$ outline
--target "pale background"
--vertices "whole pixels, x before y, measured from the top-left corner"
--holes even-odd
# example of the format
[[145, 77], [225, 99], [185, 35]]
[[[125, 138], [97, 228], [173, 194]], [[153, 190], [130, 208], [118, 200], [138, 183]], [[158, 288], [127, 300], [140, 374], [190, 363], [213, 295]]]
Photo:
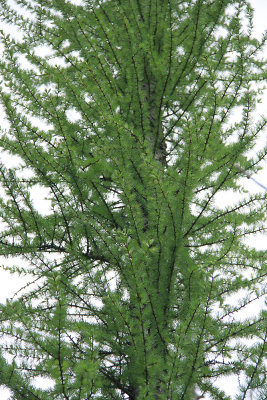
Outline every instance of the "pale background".
[[[5, 302], [6, 298], [11, 297], [27, 280], [24, 278], [14, 276], [1, 269], [1, 265], [4, 259], [0, 258], [0, 302]], [[260, 38], [263, 33], [267, 28], [267, 0], [250, 0], [251, 4], [255, 11], [254, 17], [255, 25], [255, 35]], [[218, 383], [227, 393], [234, 400], [235, 396], [236, 388], [238, 384], [237, 379], [227, 378]], [[249, 240], [249, 245], [258, 249], [267, 250], [266, 239], [263, 235], [259, 235]], [[241, 181], [251, 193], [260, 192], [263, 190], [252, 181], [242, 177]], [[253, 177], [267, 187], [267, 162], [265, 162], [263, 170]], [[265, 95], [261, 104], [258, 105], [257, 113], [267, 115], [267, 90], [265, 90]], [[267, 129], [265, 129], [257, 145], [252, 151], [255, 152], [266, 145], [267, 133]], [[48, 207], [44, 200], [45, 194], [40, 190], [36, 195], [36, 202], [38, 202], [39, 207]], [[0, 386], [0, 400], [7, 400], [10, 398], [10, 394], [9, 390]], [[246, 314], [255, 313], [255, 305], [253, 305], [251, 309], [247, 309]], [[226, 199], [224, 195], [224, 198], [218, 199], [218, 205], [225, 204]], [[251, 393], [247, 399], [257, 400]], [[259, 310], [264, 301], [256, 306]], [[231, 202], [231, 197], [228, 197], [226, 201]], [[267, 47], [265, 53], [267, 58]]]

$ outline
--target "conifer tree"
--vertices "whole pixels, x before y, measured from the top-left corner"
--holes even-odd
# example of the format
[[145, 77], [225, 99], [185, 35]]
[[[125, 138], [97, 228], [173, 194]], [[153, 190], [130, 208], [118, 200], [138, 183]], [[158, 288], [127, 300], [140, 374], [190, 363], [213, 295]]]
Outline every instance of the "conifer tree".
[[[15, 400], [113, 400], [191, 400], [202, 397], [219, 400], [229, 400], [229, 396], [215, 384], [218, 378], [236, 375], [240, 381], [238, 400], [245, 399], [252, 388], [260, 399], [265, 398], [266, 312], [258, 310], [252, 318], [241, 318], [240, 312], [264, 296], [266, 271], [266, 252], [250, 248], [245, 239], [266, 229], [266, 192], [249, 195], [239, 181], [243, 170], [250, 175], [258, 171], [266, 155], [266, 148], [251, 157], [249, 152], [266, 124], [266, 118], [255, 119], [253, 114], [266, 74], [265, 64], [260, 55], [265, 39], [257, 40], [252, 37], [253, 11], [246, 0], [87, 0], [79, 1], [18, 0], [12, 2], [1, 0], [1, 18], [12, 33], [1, 32], [1, 105], [8, 127], [2, 127], [0, 142], [2, 155], [16, 156], [17, 166], [0, 165], [1, 198], [0, 203], [0, 255], [12, 260], [10, 271], [28, 276], [29, 284], [13, 298], [1, 305], [1, 335], [0, 384], [9, 388]], [[36, 188], [46, 188], [49, 208], [42, 211], [32, 196]], [[39, 377], [51, 379], [48, 389], [36, 384]], [[239, 200], [229, 202], [229, 193], [239, 193]], [[223, 196], [228, 201], [220, 207], [217, 200]], [[238, 296], [238, 302], [231, 302], [233, 295]], [[20, 36], [12, 35], [16, 27]]]

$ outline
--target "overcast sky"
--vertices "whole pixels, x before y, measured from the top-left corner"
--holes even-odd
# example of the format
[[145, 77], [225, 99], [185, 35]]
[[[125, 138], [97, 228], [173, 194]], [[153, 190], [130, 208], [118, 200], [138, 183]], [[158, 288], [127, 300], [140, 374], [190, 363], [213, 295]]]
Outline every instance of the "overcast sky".
[[[254, 19], [255, 23], [255, 34], [259, 39], [267, 27], [267, 0], [251, 0], [251, 4], [255, 11]], [[6, 272], [0, 270], [0, 302], [4, 302], [6, 298], [12, 296], [21, 286], [21, 280], [17, 279], [13, 276], [11, 276]], [[267, 249], [265, 236], [265, 240], [261, 234], [257, 238], [251, 239], [249, 244], [256, 248]], [[223, 387], [234, 400], [234, 393], [236, 386], [236, 380], [227, 379], [227, 383], [224, 380]], [[254, 193], [263, 190], [252, 181], [244, 177], [242, 181], [248, 190]], [[264, 185], [267, 186], [267, 162], [266, 162], [263, 170], [259, 172], [255, 178]], [[266, 90], [265, 98], [259, 106], [258, 109], [258, 113], [267, 115], [267, 90]], [[253, 151], [261, 148], [266, 145], [267, 133], [267, 129], [262, 135], [261, 139]], [[0, 400], [8, 400], [10, 395], [8, 390], [0, 387]], [[267, 57], [267, 47], [265, 53]]]

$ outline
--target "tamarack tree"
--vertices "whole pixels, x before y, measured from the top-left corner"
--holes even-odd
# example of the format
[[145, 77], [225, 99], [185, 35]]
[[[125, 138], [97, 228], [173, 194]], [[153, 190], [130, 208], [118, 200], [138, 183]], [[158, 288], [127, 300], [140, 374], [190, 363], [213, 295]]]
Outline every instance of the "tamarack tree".
[[[241, 318], [238, 313], [263, 296], [266, 273], [266, 252], [248, 247], [245, 240], [249, 235], [266, 230], [266, 192], [249, 195], [238, 182], [242, 169], [254, 174], [266, 155], [266, 148], [251, 158], [248, 154], [266, 124], [266, 118], [254, 120], [253, 115], [260, 90], [256, 85], [266, 78], [265, 63], [259, 56], [265, 41], [252, 38], [252, 10], [249, 2], [229, 0], [159, 1], [154, 0], [72, 1], [22, 0], [11, 3], [1, 0], [1, 19], [11, 27], [18, 27], [20, 36], [11, 36], [2, 31], [1, 88], [2, 113], [9, 125], [1, 131], [0, 145], [2, 152], [15, 156], [19, 163], [11, 168], [1, 162], [1, 222], [0, 253], [2, 257], [12, 257], [10, 271], [26, 275], [30, 281], [25, 288], [1, 306], [1, 333], [0, 384], [9, 388], [15, 400], [157, 399], [190, 400], [202, 397], [225, 400], [230, 397], [216, 385], [216, 379], [234, 375], [240, 378], [238, 399], [245, 399], [250, 389], [258, 390], [258, 398], [264, 398], [264, 352], [266, 348], [266, 328], [263, 309], [251, 318]], [[35, 188], [46, 188], [49, 208], [41, 210], [32, 195]], [[219, 195], [227, 197], [230, 190], [241, 194], [240, 200], [218, 206]], [[38, 386], [36, 378], [50, 378], [50, 386]], [[230, 302], [232, 294], [239, 295], [239, 302]]]

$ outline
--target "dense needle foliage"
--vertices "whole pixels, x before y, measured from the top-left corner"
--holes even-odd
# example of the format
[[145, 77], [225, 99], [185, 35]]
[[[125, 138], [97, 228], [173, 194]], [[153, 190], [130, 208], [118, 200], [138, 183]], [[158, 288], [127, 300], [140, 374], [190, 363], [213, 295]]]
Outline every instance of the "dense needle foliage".
[[[266, 119], [252, 119], [261, 84], [266, 77], [265, 63], [259, 57], [263, 44], [252, 37], [252, 9], [245, 0], [93, 0], [75, 1], [21, 0], [12, 2], [0, 0], [2, 23], [6, 24], [1, 35], [1, 105], [6, 127], [1, 130], [0, 144], [2, 153], [14, 156], [17, 164], [10, 168], [2, 161], [0, 168], [1, 195], [0, 204], [1, 229], [0, 250], [1, 258], [9, 258], [10, 271], [26, 274], [30, 283], [12, 299], [1, 306], [0, 330], [1, 334], [0, 383], [10, 389], [15, 400], [87, 400], [91, 399], [168, 400], [194, 400], [197, 392], [207, 398], [225, 400], [230, 398], [215, 384], [219, 377], [237, 375], [240, 382], [238, 399], [246, 399], [249, 389], [255, 389], [259, 400], [266, 395], [264, 360], [266, 345], [266, 314], [257, 308], [253, 318], [241, 318], [240, 313], [263, 296], [266, 273], [266, 252], [248, 248], [246, 238], [266, 229], [266, 192], [250, 196], [238, 182], [243, 168], [253, 175], [266, 155], [266, 149], [250, 158], [249, 153], [266, 123]], [[32, 195], [35, 189], [46, 188], [48, 207], [42, 210]], [[37, 377], [50, 378], [51, 385], [45, 389], [38, 385]], [[239, 202], [229, 201], [229, 192], [241, 194]], [[225, 198], [225, 205], [219, 207], [218, 198]], [[230, 301], [233, 294], [240, 299], [236, 302]]]

